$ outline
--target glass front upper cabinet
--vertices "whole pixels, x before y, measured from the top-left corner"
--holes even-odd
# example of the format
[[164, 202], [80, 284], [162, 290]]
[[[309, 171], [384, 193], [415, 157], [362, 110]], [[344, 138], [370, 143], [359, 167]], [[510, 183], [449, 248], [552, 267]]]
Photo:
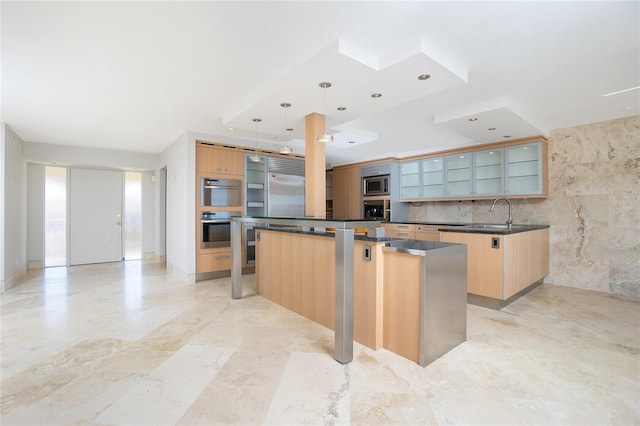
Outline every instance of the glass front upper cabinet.
[[510, 195], [535, 194], [541, 194], [543, 190], [542, 177], [542, 151], [541, 142], [533, 142], [531, 143], [511, 146], [505, 148], [505, 194]]
[[422, 198], [441, 198], [445, 196], [444, 167], [444, 157], [438, 157], [436, 158], [429, 158], [421, 161], [421, 176]]
[[503, 148], [499, 148], [474, 152], [474, 178], [475, 186], [474, 195], [485, 196], [502, 194], [504, 192], [503, 179]]
[[413, 199], [420, 198], [420, 184], [419, 161], [414, 161], [404, 162], [400, 164], [400, 199]]
[[473, 153], [464, 153], [451, 155], [446, 157], [446, 170], [447, 180], [446, 185], [448, 197], [467, 197], [472, 195], [473, 188], [472, 171], [473, 173], [472, 164]]

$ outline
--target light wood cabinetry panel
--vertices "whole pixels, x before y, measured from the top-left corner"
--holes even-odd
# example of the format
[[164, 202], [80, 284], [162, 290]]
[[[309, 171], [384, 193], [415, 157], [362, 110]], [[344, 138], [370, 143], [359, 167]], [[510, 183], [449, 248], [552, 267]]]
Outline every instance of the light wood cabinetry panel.
[[333, 171], [333, 208], [334, 217], [341, 219], [357, 219], [361, 218], [361, 187], [360, 168], [356, 166], [350, 166], [348, 167], [336, 167]]
[[420, 288], [421, 276], [420, 257], [391, 252], [384, 252], [384, 314], [383, 323], [384, 347], [404, 357], [419, 363], [420, 319]]
[[440, 241], [440, 233], [438, 230], [439, 226], [420, 225], [416, 225], [416, 233], [415, 240], [432, 241]]
[[[505, 235], [446, 232], [440, 233], [443, 242], [467, 243], [468, 275], [468, 293], [503, 300], [508, 299], [533, 284], [544, 278], [549, 272], [549, 228]], [[500, 249], [492, 248], [492, 238], [499, 238]]]
[[231, 251], [221, 252], [206, 254], [198, 254], [196, 257], [196, 272], [201, 273], [223, 271], [231, 269]]
[[416, 239], [416, 225], [410, 224], [405, 224], [395, 223], [390, 225], [389, 229], [390, 235], [387, 236], [394, 238], [407, 239]]
[[[441, 235], [443, 242], [462, 243], [467, 244], [467, 265], [468, 293], [499, 299], [503, 299], [503, 243], [504, 237], [490, 234], [459, 233], [453, 232], [443, 232]], [[496, 249], [492, 247], [492, 238], [498, 238], [500, 247]]]
[[208, 173], [215, 177], [221, 174], [243, 175], [244, 171], [244, 152], [230, 148], [221, 148], [198, 145], [196, 148], [196, 169], [198, 173]]
[[[290, 233], [258, 230], [260, 237], [256, 241], [256, 289], [259, 294], [330, 329], [335, 329], [335, 250], [333, 238]], [[382, 251], [383, 243], [373, 243], [355, 240], [354, 247], [354, 339], [370, 348], [379, 349], [382, 345]], [[371, 245], [372, 261], [363, 260], [363, 245]]]

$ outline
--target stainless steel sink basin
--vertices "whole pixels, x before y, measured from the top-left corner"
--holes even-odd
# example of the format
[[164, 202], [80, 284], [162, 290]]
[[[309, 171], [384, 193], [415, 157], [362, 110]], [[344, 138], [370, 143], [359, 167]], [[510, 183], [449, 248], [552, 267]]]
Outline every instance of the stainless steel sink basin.
[[467, 229], [488, 230], [497, 230], [518, 229], [523, 227], [527, 225], [513, 225], [509, 228], [506, 224], [475, 224], [473, 225], [466, 225], [459, 228], [463, 229]]

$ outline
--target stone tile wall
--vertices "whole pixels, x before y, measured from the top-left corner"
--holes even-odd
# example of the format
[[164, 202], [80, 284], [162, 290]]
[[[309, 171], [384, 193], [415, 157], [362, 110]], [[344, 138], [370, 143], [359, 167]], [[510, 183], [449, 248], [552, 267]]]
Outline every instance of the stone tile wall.
[[[551, 131], [549, 138], [549, 198], [542, 200], [513, 200], [513, 213], [514, 223], [551, 225], [550, 274], [544, 279], [547, 283], [631, 296], [640, 299], [640, 115], [627, 118]], [[507, 205], [499, 202], [493, 213], [488, 212], [492, 201], [435, 202], [410, 207], [410, 219], [415, 220], [502, 223], [507, 217]]]

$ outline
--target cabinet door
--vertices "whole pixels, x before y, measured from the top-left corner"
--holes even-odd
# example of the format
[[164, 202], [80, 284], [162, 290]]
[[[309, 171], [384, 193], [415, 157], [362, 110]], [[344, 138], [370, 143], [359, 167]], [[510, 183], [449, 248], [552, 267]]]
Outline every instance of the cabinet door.
[[542, 178], [542, 165], [543, 163], [541, 142], [527, 143], [529, 144], [516, 145], [505, 148], [506, 157], [505, 172], [505, 194], [541, 194], [543, 191]]
[[416, 228], [416, 233], [415, 238], [416, 240], [431, 241], [440, 241], [440, 233], [438, 230], [438, 226], [433, 226], [418, 225]]
[[503, 180], [503, 148], [474, 152], [474, 180], [475, 186], [474, 195], [500, 195], [504, 193]]
[[412, 199], [421, 198], [420, 183], [419, 161], [411, 161], [407, 162], [400, 163], [400, 199]]
[[242, 175], [244, 170], [243, 163], [244, 156], [243, 152], [230, 149], [226, 149], [206, 146], [197, 146], [196, 153], [196, 166], [198, 173], [209, 173], [214, 177], [220, 174], [227, 174]]
[[361, 180], [359, 167], [345, 167], [341, 168], [335, 168], [333, 173], [334, 191], [334, 217], [342, 219], [357, 219], [361, 218], [360, 208], [361, 200]]
[[444, 180], [444, 157], [439, 157], [422, 160], [420, 164], [421, 174], [421, 194], [422, 198], [442, 198], [445, 194], [444, 187], [445, 189]]
[[447, 169], [447, 196], [452, 197], [463, 197], [472, 195], [472, 160], [473, 156], [472, 153], [465, 153], [452, 155], [446, 157]]
[[266, 160], [265, 162], [266, 157], [261, 157], [262, 162], [252, 162], [247, 154], [245, 162], [245, 171], [246, 191], [245, 195], [246, 205], [246, 214], [250, 216], [264, 216], [266, 213]]
[[[459, 233], [457, 232], [441, 232], [442, 242], [463, 243], [467, 245], [467, 267], [468, 293], [499, 299], [503, 299], [503, 248], [504, 237], [490, 234]], [[492, 242], [492, 238], [497, 238], [499, 247], [495, 248]]]

